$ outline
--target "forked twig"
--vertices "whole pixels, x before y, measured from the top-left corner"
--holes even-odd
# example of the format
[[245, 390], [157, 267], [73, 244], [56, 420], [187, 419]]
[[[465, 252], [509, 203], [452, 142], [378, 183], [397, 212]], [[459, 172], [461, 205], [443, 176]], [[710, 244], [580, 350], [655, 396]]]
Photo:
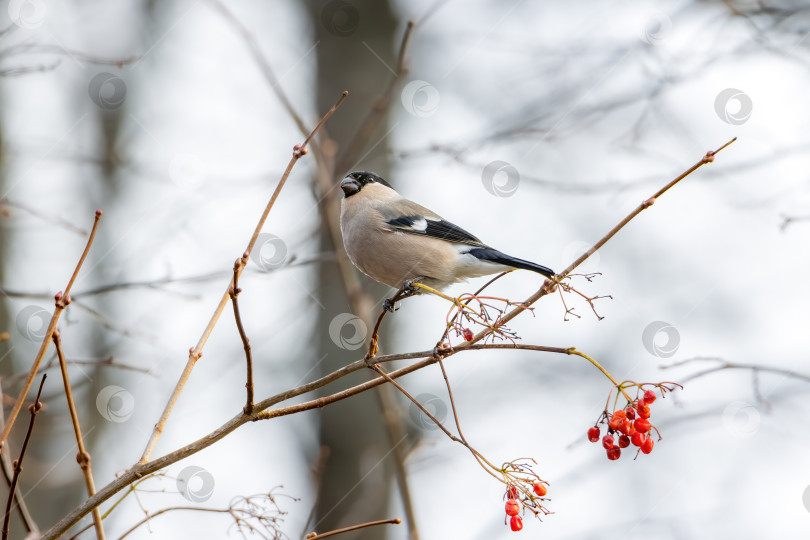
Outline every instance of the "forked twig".
[[24, 441], [20, 452], [20, 456], [14, 463], [14, 472], [8, 497], [7, 502], [2, 532], [2, 540], [8, 540], [9, 524], [14, 495], [19, 477], [22, 470], [22, 462], [31, 436], [37, 413], [42, 409], [42, 403], [39, 401], [47, 374], [43, 374], [37, 395], [35, 401], [30, 407], [31, 417]]
[[95, 236], [102, 211], [96, 210], [95, 217], [91, 232], [83, 252], [63, 293], [58, 293], [55, 297], [55, 308], [41, 345], [18, 398], [10, 414], [0, 437], [0, 449], [7, 439], [18, 414], [23, 405], [26, 396], [32, 385], [40, 364], [50, 344], [52, 336], [61, 313], [70, 302], [69, 293], [86, 258]]
[[[36, 523], [33, 519], [19, 490], [14, 490], [14, 504], [27, 531], [39, 537], [40, 532]], [[4, 446], [0, 452], [0, 464], [2, 467], [2, 474], [7, 485], [10, 490], [13, 473], [13, 466], [8, 446]], [[4, 421], [2, 414], [0, 414], [0, 429]], [[3, 397], [2, 389], [0, 386], [0, 404]]]
[[237, 297], [241, 290], [238, 286], [239, 275], [242, 268], [246, 265], [249, 255], [246, 251], [243, 256], [234, 263], [233, 276], [233, 285], [230, 290], [230, 296], [233, 307], [235, 320], [245, 353], [247, 366], [246, 385], [245, 383], [247, 395], [244, 410], [245, 414], [250, 414], [254, 406], [254, 389], [251, 347], [243, 325], [238, 304]]

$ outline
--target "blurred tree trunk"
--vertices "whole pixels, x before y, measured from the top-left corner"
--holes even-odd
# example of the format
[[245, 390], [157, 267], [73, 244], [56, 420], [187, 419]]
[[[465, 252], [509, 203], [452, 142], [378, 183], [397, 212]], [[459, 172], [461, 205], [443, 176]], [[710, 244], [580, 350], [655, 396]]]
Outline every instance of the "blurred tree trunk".
[[[339, 144], [336, 150], [338, 156], [355, 134], [362, 120], [375, 104], [375, 98], [387, 86], [392, 74], [378, 56], [390, 65], [395, 65], [397, 34], [400, 27], [389, 2], [368, 0], [349, 3], [338, 1], [319, 2], [310, 5], [311, 24], [315, 31], [318, 60], [316, 89], [318, 111], [326, 112], [343, 90], [349, 90], [350, 96], [326, 128], [330, 137]], [[353, 524], [390, 517], [390, 498], [393, 476], [391, 444], [382, 420], [379, 397], [373, 393], [366, 393], [321, 409], [320, 442], [328, 451], [328, 457], [321, 472], [317, 508], [309, 530], [326, 531]], [[325, 358], [318, 367], [323, 375], [362, 357], [364, 349], [350, 350], [342, 349], [333, 342], [328, 331], [335, 316], [351, 311], [340, 274], [334, 265], [321, 265], [318, 296], [324, 305], [317, 326], [317, 358]], [[374, 149], [358, 163], [347, 166], [373, 169], [386, 177], [389, 169], [386, 141], [377, 144], [387, 129], [383, 121], [380, 132], [368, 145]], [[377, 527], [346, 535], [354, 539], [378, 539], [387, 534]], [[321, 238], [322, 251], [334, 249], [330, 237], [324, 229]], [[340, 193], [338, 189], [323, 204], [338, 205]], [[369, 378], [369, 374], [361, 372], [346, 384], [355, 384]], [[334, 171], [336, 183], [346, 171]], [[376, 297], [386, 293], [378, 287]], [[363, 319], [369, 315], [358, 313]]]

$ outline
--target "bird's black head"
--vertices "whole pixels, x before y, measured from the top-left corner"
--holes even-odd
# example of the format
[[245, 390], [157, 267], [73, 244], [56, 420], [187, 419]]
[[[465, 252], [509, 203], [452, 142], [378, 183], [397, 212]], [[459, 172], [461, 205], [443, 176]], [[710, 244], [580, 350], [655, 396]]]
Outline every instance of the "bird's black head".
[[340, 186], [343, 191], [346, 198], [359, 192], [367, 185], [375, 183], [383, 185], [389, 188], [393, 189], [391, 185], [385, 180], [374, 173], [362, 171], [356, 171], [350, 173], [341, 181]]

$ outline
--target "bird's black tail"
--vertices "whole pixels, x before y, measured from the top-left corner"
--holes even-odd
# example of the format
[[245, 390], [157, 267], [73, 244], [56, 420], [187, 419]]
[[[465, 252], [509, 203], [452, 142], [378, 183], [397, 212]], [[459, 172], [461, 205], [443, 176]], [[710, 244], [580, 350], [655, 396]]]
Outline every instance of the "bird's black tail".
[[468, 253], [479, 259], [493, 262], [517, 268], [536, 272], [550, 278], [554, 276], [555, 272], [549, 268], [532, 262], [510, 256], [492, 248], [473, 248]]

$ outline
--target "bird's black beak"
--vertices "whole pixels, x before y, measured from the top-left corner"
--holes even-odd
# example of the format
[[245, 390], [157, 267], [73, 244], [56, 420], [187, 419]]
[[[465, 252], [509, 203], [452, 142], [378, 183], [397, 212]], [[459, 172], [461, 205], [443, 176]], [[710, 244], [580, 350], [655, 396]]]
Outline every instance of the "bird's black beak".
[[359, 192], [361, 187], [358, 181], [350, 177], [346, 177], [340, 182], [340, 187], [343, 191], [346, 198]]

